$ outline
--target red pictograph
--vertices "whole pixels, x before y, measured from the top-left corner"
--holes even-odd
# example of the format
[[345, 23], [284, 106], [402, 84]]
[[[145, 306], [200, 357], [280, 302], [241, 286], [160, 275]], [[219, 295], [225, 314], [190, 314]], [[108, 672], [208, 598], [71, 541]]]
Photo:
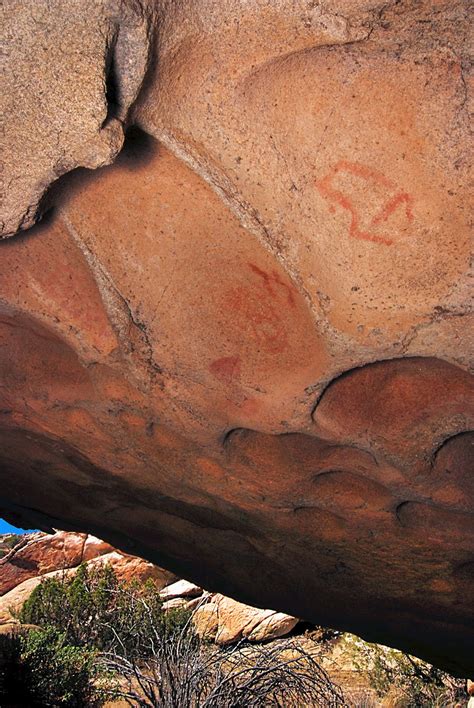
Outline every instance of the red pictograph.
[[[357, 163], [340, 160], [324, 178], [316, 182], [316, 188], [325, 199], [341, 207], [349, 212], [351, 217], [349, 228], [349, 235], [354, 238], [370, 241], [387, 245], [393, 244], [394, 238], [383, 233], [375, 232], [374, 228], [388, 221], [389, 217], [399, 209], [403, 209], [406, 217], [410, 223], [413, 219], [413, 198], [408, 192], [401, 190], [390, 180], [378, 171]], [[337, 177], [345, 175], [356, 176], [375, 188], [381, 189], [386, 195], [381, 206], [371, 218], [367, 228], [362, 225], [361, 206], [357, 205], [354, 197], [333, 185]]]

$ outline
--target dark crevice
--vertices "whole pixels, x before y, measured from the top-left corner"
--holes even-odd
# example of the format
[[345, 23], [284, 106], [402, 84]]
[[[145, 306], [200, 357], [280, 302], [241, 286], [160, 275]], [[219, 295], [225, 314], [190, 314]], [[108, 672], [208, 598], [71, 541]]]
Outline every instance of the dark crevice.
[[[59, 209], [67, 204], [81, 190], [86, 188], [93, 181], [101, 178], [102, 170], [114, 169], [114, 166], [108, 165], [102, 168], [92, 169], [78, 167], [58, 177], [50, 186], [41, 199], [37, 211], [37, 223], [26, 229], [17, 232], [14, 236], [14, 240], [32, 238], [39, 236], [57, 219]], [[124, 145], [116, 160], [115, 164], [128, 170], [137, 170], [146, 165], [158, 154], [158, 142], [151, 136], [136, 126], [130, 126], [126, 132]], [[0, 239], [0, 246], [11, 246], [12, 239]]]
[[117, 31], [113, 37], [107, 53], [105, 69], [105, 81], [107, 109], [107, 115], [102, 125], [102, 129], [107, 124], [109, 120], [118, 116], [120, 112], [120, 92], [119, 79], [115, 57], [115, 49], [117, 41], [118, 33]]

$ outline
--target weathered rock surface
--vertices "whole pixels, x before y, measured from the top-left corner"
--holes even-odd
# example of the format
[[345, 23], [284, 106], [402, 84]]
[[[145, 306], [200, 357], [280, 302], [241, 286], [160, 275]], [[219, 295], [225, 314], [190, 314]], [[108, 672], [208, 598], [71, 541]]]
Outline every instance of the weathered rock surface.
[[56, 575], [57, 571], [52, 571], [51, 573], [26, 579], [18, 585], [10, 590], [0, 597], [0, 625], [7, 624], [18, 621], [16, 617], [21, 608], [33, 591], [41, 581], [42, 578]]
[[[215, 591], [401, 647], [466, 676], [474, 670], [474, 581], [472, 320], [469, 281], [468, 113], [469, 109], [468, 5], [457, 0], [326, 0], [320, 3], [260, 0], [251, 3], [195, 1], [151, 6], [143, 21], [159, 29], [148, 64], [132, 52], [117, 73], [136, 82], [117, 121], [141, 126], [130, 133], [116, 164], [94, 173], [79, 172], [64, 178], [49, 200], [58, 207], [44, 224], [0, 244], [0, 506], [13, 522], [89, 531]], [[54, 86], [44, 85], [45, 116], [51, 116], [62, 84], [75, 114], [88, 117], [67, 128], [66, 144], [15, 109], [10, 118], [19, 133], [10, 142], [7, 232], [30, 223], [40, 191], [58, 174], [78, 164], [93, 165], [70, 149], [105, 131], [104, 54], [94, 48], [109, 15], [98, 2], [99, 22], [87, 4], [65, 26], [47, 60]], [[37, 61], [50, 20], [34, 34], [12, 11], [8, 27], [19, 27], [12, 62]], [[89, 83], [82, 84], [58, 48], [76, 57], [86, 42]], [[42, 112], [39, 89], [23, 90], [33, 114]], [[67, 157], [58, 173], [56, 150]], [[73, 50], [69, 38], [83, 22]], [[29, 36], [31, 49], [16, 59]], [[147, 76], [134, 103], [144, 68]]]
[[164, 602], [162, 606], [163, 611], [166, 612], [170, 610], [183, 609], [187, 609], [187, 601], [183, 598], [174, 598]]
[[176, 578], [174, 574], [155, 565], [143, 559], [139, 558], [114, 550], [114, 551], [93, 559], [87, 565], [107, 564], [111, 566], [119, 579], [128, 582], [134, 580], [142, 582], [152, 579], [158, 588], [166, 586]]
[[224, 645], [234, 643], [242, 639], [247, 639], [251, 641], [264, 641], [284, 636], [290, 632], [300, 622], [297, 618], [270, 610], [255, 608], [236, 601], [217, 593], [212, 600], [195, 611], [193, 618], [197, 631], [206, 637], [214, 639], [217, 644]]
[[134, 578], [143, 582], [150, 578], [154, 580], [159, 588], [169, 585], [176, 577], [171, 573], [158, 567], [148, 561], [119, 552], [110, 545], [91, 535], [57, 531], [53, 535], [37, 534], [25, 536], [25, 543], [21, 542], [6, 556], [0, 560], [0, 594], [2, 605], [8, 609], [8, 596], [10, 592], [15, 593], [15, 606], [31, 592], [42, 577], [77, 569], [80, 564], [85, 562], [89, 565], [106, 564], [111, 565], [119, 579], [128, 581]]
[[1, 238], [31, 226], [42, 213], [41, 200], [50, 184], [62, 175], [79, 166], [96, 168], [112, 162], [122, 146], [124, 135], [123, 123], [141, 85], [148, 63], [151, 10], [144, 1], [137, 3], [132, 0], [58, 0], [29, 3], [22, 0], [8, 0], [1, 8], [2, 44], [5, 51], [2, 78], [2, 157], [3, 165]]
[[25, 537], [25, 545], [21, 542], [6, 556], [0, 560], [0, 597], [27, 579], [46, 574], [54, 570], [71, 568], [79, 565], [83, 562], [114, 550], [112, 546], [90, 535], [58, 531], [51, 535], [38, 534]]
[[218, 609], [216, 604], [212, 602], [208, 602], [200, 607], [196, 608], [193, 614], [193, 624], [196, 631], [200, 637], [209, 641], [215, 641], [219, 628], [219, 622]]

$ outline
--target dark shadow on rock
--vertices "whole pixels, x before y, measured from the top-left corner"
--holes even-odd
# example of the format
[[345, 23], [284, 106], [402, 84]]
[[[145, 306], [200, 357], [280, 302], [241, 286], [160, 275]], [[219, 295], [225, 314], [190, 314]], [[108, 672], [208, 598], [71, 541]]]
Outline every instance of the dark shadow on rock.
[[131, 126], [126, 133], [123, 147], [113, 164], [97, 169], [91, 169], [79, 167], [63, 175], [53, 182], [43, 197], [38, 210], [38, 222], [30, 228], [18, 232], [10, 239], [0, 240], [0, 246], [6, 246], [20, 238], [29, 238], [38, 236], [54, 221], [57, 209], [65, 205], [80, 191], [88, 186], [90, 182], [101, 179], [105, 170], [125, 169], [129, 171], [137, 171], [148, 164], [157, 154], [159, 149], [159, 144], [157, 140], [136, 126]]

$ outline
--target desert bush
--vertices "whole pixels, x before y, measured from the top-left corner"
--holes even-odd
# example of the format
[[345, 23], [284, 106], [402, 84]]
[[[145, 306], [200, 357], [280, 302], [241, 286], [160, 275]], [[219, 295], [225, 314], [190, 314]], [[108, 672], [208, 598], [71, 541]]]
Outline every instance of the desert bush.
[[132, 705], [141, 708], [173, 708], [184, 706], [188, 708], [243, 708], [322, 706], [328, 708], [344, 705], [342, 693], [306, 649], [293, 639], [253, 646], [243, 642], [231, 648], [221, 649], [201, 641], [192, 630], [189, 624], [182, 628], [155, 634], [153, 655], [145, 661], [130, 660], [109, 654], [102, 657], [106, 668], [120, 674], [128, 683], [118, 694]]
[[[180, 610], [164, 612], [156, 586], [151, 581], [143, 585], [120, 582], [110, 566], [82, 567], [73, 575], [46, 579], [36, 587], [20, 612], [20, 621], [48, 628], [37, 641], [45, 648], [41, 681], [35, 653], [22, 651], [23, 667], [28, 656], [29, 675], [37, 677], [36, 691], [45, 696], [54, 675], [53, 666], [66, 667], [65, 677], [57, 680], [61, 696], [68, 696], [69, 703], [60, 702], [43, 704], [80, 706], [90, 682], [87, 675], [93, 668], [103, 680], [101, 686], [107, 692], [105, 677], [112, 677], [108, 690], [109, 700], [119, 695], [133, 705], [148, 708], [182, 708], [224, 708], [278, 706], [343, 706], [342, 694], [310, 654], [296, 642], [286, 641], [251, 647], [244, 643], [229, 649], [220, 649], [200, 639], [193, 630], [190, 613]], [[76, 666], [76, 674], [66, 670]], [[81, 674], [81, 658], [85, 663]]]
[[175, 625], [180, 626], [186, 622], [189, 614], [180, 609], [164, 613], [156, 585], [151, 581], [144, 583], [119, 581], [111, 565], [100, 565], [90, 568], [83, 563], [72, 577], [67, 575], [57, 578], [47, 578], [38, 585], [25, 603], [19, 615], [21, 622], [52, 628], [64, 633], [69, 643], [76, 646], [89, 646], [101, 651], [112, 651], [130, 658], [146, 656], [153, 648], [150, 639], [156, 630], [168, 630]]
[[33, 630], [17, 635], [4, 635], [0, 637], [0, 706], [28, 706], [32, 708], [55, 707], [80, 708], [102, 706], [107, 696], [113, 695], [113, 681], [102, 666], [96, 660], [96, 653], [92, 650], [71, 645], [67, 643], [65, 635], [51, 628], [44, 630]]
[[2, 541], [2, 543], [10, 548], [14, 548], [18, 543], [24, 539], [24, 536], [20, 534], [15, 534], [14, 533], [7, 535], [3, 536]]
[[117, 697], [117, 692], [132, 705], [149, 708], [156, 706], [163, 708], [219, 708], [306, 705], [337, 706], [343, 705], [341, 693], [315, 661], [302, 647], [290, 641], [258, 646], [240, 645], [225, 651], [199, 639], [194, 632], [190, 613], [182, 610], [163, 611], [156, 585], [150, 582], [143, 585], [120, 582], [110, 566], [81, 567], [74, 576], [45, 579], [34, 591], [23, 607], [20, 617], [23, 622], [49, 627], [48, 636], [60, 638], [69, 645], [64, 657], [75, 656], [73, 649], [80, 653], [87, 647], [95, 647], [93, 664], [101, 676], [120, 677], [110, 683], [109, 698]]
[[23, 535], [17, 534], [9, 534], [2, 537], [0, 541], [1, 544], [0, 549], [0, 558], [1, 558], [8, 554], [18, 543], [24, 539]]
[[350, 658], [358, 670], [367, 676], [370, 684], [380, 697], [384, 697], [393, 689], [403, 696], [403, 705], [407, 708], [428, 707], [448, 707], [465, 698], [465, 681], [456, 678], [436, 667], [418, 658], [394, 649], [380, 645], [368, 643], [353, 635], [346, 635], [346, 642], [349, 648]]

